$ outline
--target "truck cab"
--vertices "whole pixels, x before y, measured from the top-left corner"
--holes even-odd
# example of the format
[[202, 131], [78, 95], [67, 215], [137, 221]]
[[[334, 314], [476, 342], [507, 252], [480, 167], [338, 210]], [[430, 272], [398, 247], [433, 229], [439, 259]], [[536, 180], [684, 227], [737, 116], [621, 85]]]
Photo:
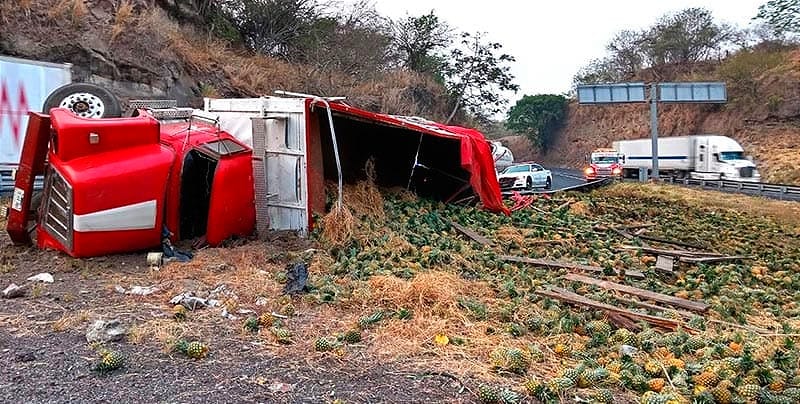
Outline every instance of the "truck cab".
[[695, 171], [691, 175], [696, 178], [715, 180], [731, 180], [749, 182], [760, 182], [760, 174], [751, 159], [745, 156], [743, 148], [733, 139], [723, 136], [715, 136], [695, 136], [693, 144], [695, 151]]
[[587, 156], [587, 165], [583, 171], [584, 178], [588, 181], [592, 181], [604, 178], [620, 178], [622, 174], [622, 166], [625, 160], [624, 156], [614, 149], [596, 149]]

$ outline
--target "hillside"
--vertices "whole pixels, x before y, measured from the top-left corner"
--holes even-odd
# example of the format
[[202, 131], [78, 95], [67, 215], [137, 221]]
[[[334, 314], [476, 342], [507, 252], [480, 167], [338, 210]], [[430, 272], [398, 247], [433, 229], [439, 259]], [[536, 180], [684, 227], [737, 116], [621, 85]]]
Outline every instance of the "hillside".
[[[800, 167], [797, 163], [800, 142], [800, 48], [785, 50], [772, 50], [745, 52], [732, 56], [711, 72], [675, 77], [680, 80], [724, 80], [728, 85], [729, 103], [725, 105], [662, 105], [659, 111], [659, 129], [661, 137], [705, 133], [715, 133], [729, 136], [740, 142], [748, 154], [754, 157], [767, 181], [777, 183], [800, 183]], [[580, 106], [574, 102], [569, 105], [567, 121], [550, 150], [545, 153], [534, 152], [524, 139], [504, 138], [519, 159], [533, 158], [555, 166], [580, 167], [586, 153], [597, 147], [607, 147], [615, 140], [649, 137], [649, 107], [644, 105]]]
[[207, 32], [193, 0], [21, 0], [0, 2], [0, 54], [37, 60], [73, 64], [73, 80], [98, 84], [110, 89], [124, 101], [133, 98], [164, 98], [177, 99], [181, 105], [201, 106], [203, 97], [248, 97], [268, 95], [279, 89], [328, 96], [347, 96], [350, 103], [369, 110], [442, 119], [446, 114], [444, 89], [430, 79], [405, 70], [389, 70], [356, 76], [287, 62], [283, 60], [254, 54], [240, 44], [226, 41]]

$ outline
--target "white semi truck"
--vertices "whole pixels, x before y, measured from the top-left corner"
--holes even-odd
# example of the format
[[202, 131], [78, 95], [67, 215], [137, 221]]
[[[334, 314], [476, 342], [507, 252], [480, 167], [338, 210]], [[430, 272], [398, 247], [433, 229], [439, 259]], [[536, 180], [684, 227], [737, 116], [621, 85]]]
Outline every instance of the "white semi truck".
[[[664, 137], [658, 138], [658, 157], [659, 171], [661, 175], [669, 175], [679, 178], [692, 178], [710, 180], [728, 180], [752, 182], [760, 182], [760, 175], [751, 158], [745, 156], [743, 147], [733, 139], [725, 136], [715, 135], [693, 135], [695, 136]], [[613, 141], [613, 149], [619, 152], [623, 157], [623, 174], [626, 178], [637, 177], [640, 169], [652, 169], [651, 139]]]

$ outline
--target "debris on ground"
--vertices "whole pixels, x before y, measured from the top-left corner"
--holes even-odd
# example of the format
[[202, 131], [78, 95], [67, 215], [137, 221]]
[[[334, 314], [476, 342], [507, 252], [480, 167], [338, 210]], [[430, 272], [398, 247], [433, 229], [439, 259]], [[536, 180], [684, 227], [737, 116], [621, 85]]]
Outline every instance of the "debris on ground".
[[26, 292], [26, 288], [23, 286], [19, 286], [13, 283], [6, 288], [2, 291], [3, 297], [8, 299], [20, 297], [24, 296]]
[[293, 295], [305, 292], [307, 288], [306, 284], [308, 280], [308, 271], [307, 264], [303, 263], [295, 263], [288, 268], [286, 275], [287, 280], [283, 292], [285, 294]]
[[40, 273], [38, 274], [27, 278], [28, 281], [33, 282], [53, 283], [54, 282], [54, 278], [52, 274], [48, 273]]
[[181, 305], [190, 310], [196, 310], [197, 308], [210, 307], [216, 307], [221, 306], [221, 302], [219, 300], [211, 299], [206, 299], [194, 296], [191, 292], [185, 292], [180, 294], [173, 297], [169, 302], [173, 305]]
[[86, 340], [90, 343], [105, 343], [113, 341], [118, 341], [124, 338], [127, 334], [127, 330], [117, 318], [112, 320], [96, 320], [90, 325], [86, 332]]
[[115, 289], [118, 293], [135, 295], [142, 296], [146, 296], [158, 292], [159, 288], [152, 286], [145, 287], [143, 286], [133, 286], [129, 289], [126, 290], [125, 288], [119, 285], [115, 285]]

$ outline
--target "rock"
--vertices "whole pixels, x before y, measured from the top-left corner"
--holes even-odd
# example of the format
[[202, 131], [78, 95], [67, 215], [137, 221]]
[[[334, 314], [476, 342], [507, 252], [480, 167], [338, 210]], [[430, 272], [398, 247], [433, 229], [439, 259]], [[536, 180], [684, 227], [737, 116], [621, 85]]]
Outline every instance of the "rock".
[[619, 352], [620, 356], [631, 356], [635, 355], [638, 351], [639, 350], [635, 347], [628, 345], [621, 345], [619, 349]]
[[258, 306], [266, 306], [268, 302], [268, 299], [264, 297], [258, 297], [255, 302], [255, 305]]
[[118, 319], [110, 320], [108, 321], [98, 320], [90, 325], [86, 333], [86, 338], [87, 342], [92, 343], [98, 342], [102, 343], [121, 340], [126, 335], [127, 331]]
[[24, 296], [25, 292], [25, 288], [12, 283], [7, 288], [2, 291], [3, 298], [14, 298]]
[[36, 275], [28, 278], [26, 279], [29, 281], [35, 282], [37, 281], [47, 283], [53, 283], [54, 281], [54, 277], [49, 273], [40, 273]]

